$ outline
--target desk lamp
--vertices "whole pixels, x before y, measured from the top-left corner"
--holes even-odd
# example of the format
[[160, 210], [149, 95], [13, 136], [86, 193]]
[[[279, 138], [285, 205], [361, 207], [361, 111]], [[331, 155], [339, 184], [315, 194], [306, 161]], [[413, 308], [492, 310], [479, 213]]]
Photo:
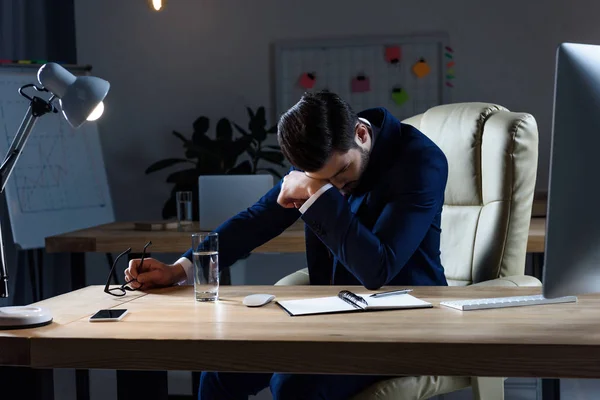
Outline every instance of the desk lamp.
[[[59, 112], [53, 103], [57, 98], [64, 117], [73, 128], [77, 128], [87, 120], [92, 121], [100, 117], [105, 109], [102, 102], [110, 87], [108, 82], [100, 78], [89, 76], [77, 77], [63, 67], [55, 63], [48, 63], [41, 66], [37, 73], [37, 78], [41, 87], [31, 84], [24, 85], [18, 90], [21, 95], [31, 102], [22, 122], [0, 167], [0, 194], [3, 192], [8, 179], [15, 166], [30, 133], [38, 118], [45, 114]], [[27, 306], [0, 307], [0, 329], [12, 329], [29, 328], [46, 325], [52, 322], [52, 314], [44, 307]], [[0, 223], [0, 298], [8, 297], [8, 281], [4, 243]], [[50, 93], [50, 98], [46, 100], [36, 96], [31, 97], [23, 92], [30, 87], [36, 91]]]

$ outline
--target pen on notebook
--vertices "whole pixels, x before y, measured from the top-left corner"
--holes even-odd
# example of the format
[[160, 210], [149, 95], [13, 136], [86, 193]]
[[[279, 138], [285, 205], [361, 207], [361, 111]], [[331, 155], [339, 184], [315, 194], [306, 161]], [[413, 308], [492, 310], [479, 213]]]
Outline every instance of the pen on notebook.
[[412, 289], [405, 289], [403, 290], [399, 290], [384, 292], [372, 294], [370, 297], [382, 297], [392, 295], [404, 294], [408, 293], [412, 291]]

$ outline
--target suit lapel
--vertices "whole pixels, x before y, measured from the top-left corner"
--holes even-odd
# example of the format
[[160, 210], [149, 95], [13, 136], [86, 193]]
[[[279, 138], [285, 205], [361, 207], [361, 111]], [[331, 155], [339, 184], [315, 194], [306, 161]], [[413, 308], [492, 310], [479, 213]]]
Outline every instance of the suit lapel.
[[359, 195], [354, 195], [350, 196], [349, 202], [352, 213], [357, 214], [360, 207], [364, 201], [367, 195], [367, 193], [366, 192]]

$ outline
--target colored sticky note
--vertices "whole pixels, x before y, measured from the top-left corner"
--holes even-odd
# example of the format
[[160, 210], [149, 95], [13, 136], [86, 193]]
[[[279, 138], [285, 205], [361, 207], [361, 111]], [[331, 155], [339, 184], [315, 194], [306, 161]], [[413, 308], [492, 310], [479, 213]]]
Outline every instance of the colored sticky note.
[[390, 46], [385, 48], [385, 58], [387, 62], [394, 64], [400, 62], [401, 56], [401, 50], [399, 46]]
[[314, 87], [316, 79], [315, 74], [311, 73], [305, 73], [301, 75], [299, 82], [300, 86], [301, 86], [305, 89], [311, 89]]
[[447, 71], [447, 75], [448, 74], [454, 75], [454, 69], [448, 69]]
[[409, 98], [408, 94], [404, 89], [400, 88], [394, 88], [392, 91], [392, 99], [397, 105], [401, 105], [405, 103]]
[[446, 82], [446, 86], [451, 87], [451, 88], [455, 86], [451, 83], [449, 82]]
[[454, 63], [456, 62], [452, 61], [446, 64], [447, 68], [451, 68], [456, 64]]
[[453, 52], [453, 49], [451, 47], [447, 46], [445, 47], [446, 51], [447, 51], [451, 53]]
[[369, 78], [363, 75], [360, 75], [352, 79], [351, 86], [351, 91], [357, 93], [370, 91], [370, 82]]
[[420, 59], [412, 68], [413, 72], [418, 78], [422, 78], [428, 75], [431, 71], [431, 69], [427, 63], [424, 59]]

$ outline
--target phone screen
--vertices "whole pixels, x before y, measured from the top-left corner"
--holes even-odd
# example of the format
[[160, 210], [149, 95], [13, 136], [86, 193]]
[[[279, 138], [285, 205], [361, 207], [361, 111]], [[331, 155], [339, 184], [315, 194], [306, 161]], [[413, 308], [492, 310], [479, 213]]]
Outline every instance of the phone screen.
[[102, 309], [104, 310], [100, 310], [90, 318], [90, 320], [107, 319], [118, 319], [126, 313], [128, 311], [125, 309]]

